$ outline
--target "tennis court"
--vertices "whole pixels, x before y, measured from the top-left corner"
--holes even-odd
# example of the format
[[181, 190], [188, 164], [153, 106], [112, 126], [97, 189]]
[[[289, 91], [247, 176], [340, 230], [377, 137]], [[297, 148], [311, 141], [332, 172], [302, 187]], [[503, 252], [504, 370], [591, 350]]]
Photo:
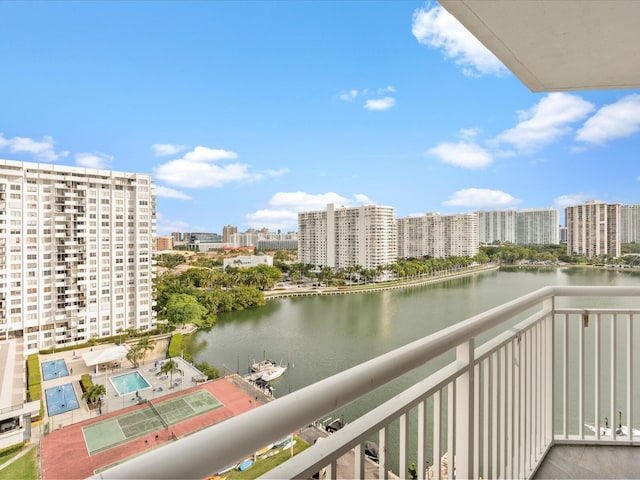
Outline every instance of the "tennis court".
[[81, 428], [83, 433], [88, 452], [92, 455], [128, 441], [148, 434], [220, 407], [223, 404], [206, 390], [199, 390], [185, 396], [152, 404], [131, 412]]

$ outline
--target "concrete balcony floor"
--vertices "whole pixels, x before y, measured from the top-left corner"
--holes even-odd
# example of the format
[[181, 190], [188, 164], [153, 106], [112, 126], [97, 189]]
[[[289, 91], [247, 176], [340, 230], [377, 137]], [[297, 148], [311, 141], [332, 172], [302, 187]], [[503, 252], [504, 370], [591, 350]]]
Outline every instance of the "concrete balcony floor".
[[640, 447], [630, 446], [569, 445], [554, 445], [543, 461], [534, 478], [539, 479], [640, 479]]

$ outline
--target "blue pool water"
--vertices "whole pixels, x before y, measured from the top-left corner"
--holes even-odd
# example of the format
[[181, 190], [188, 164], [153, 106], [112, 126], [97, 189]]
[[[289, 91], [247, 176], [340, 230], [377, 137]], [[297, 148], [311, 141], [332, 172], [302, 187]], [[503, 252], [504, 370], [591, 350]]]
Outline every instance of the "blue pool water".
[[79, 406], [72, 384], [71, 383], [45, 389], [45, 393], [47, 404], [47, 408], [48, 416], [52, 416], [64, 413], [79, 408]]
[[120, 396], [133, 392], [145, 389], [151, 387], [150, 383], [145, 379], [139, 371], [132, 372], [112, 377], [110, 377], [110, 381]]
[[43, 362], [41, 365], [43, 376], [44, 381], [45, 381], [70, 375], [69, 374], [64, 359], [59, 359]]

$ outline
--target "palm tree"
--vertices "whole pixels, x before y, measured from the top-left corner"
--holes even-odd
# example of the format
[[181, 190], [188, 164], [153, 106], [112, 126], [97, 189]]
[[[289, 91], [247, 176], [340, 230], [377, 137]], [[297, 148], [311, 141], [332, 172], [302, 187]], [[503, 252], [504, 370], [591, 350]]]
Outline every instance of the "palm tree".
[[155, 345], [154, 344], [150, 342], [150, 339], [148, 335], [147, 335], [140, 339], [141, 340], [137, 344], [140, 350], [140, 352], [142, 356], [142, 363], [144, 364], [145, 359], [147, 351], [151, 351], [155, 349]]
[[158, 376], [169, 373], [170, 375], [170, 383], [173, 384], [173, 373], [176, 371], [182, 374], [182, 370], [178, 367], [178, 363], [174, 360], [170, 359], [163, 364], [160, 370], [156, 375]]
[[106, 387], [101, 384], [93, 384], [83, 393], [82, 397], [89, 405], [94, 405], [98, 402], [100, 398], [106, 394]]

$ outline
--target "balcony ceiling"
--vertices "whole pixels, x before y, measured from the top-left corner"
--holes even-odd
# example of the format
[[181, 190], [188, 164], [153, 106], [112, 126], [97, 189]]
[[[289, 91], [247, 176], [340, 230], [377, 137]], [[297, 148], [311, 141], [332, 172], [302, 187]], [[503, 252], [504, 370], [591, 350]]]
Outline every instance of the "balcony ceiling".
[[640, 88], [640, 1], [634, 0], [462, 0], [440, 0], [441, 5], [454, 16], [477, 38], [488, 48], [533, 92]]

